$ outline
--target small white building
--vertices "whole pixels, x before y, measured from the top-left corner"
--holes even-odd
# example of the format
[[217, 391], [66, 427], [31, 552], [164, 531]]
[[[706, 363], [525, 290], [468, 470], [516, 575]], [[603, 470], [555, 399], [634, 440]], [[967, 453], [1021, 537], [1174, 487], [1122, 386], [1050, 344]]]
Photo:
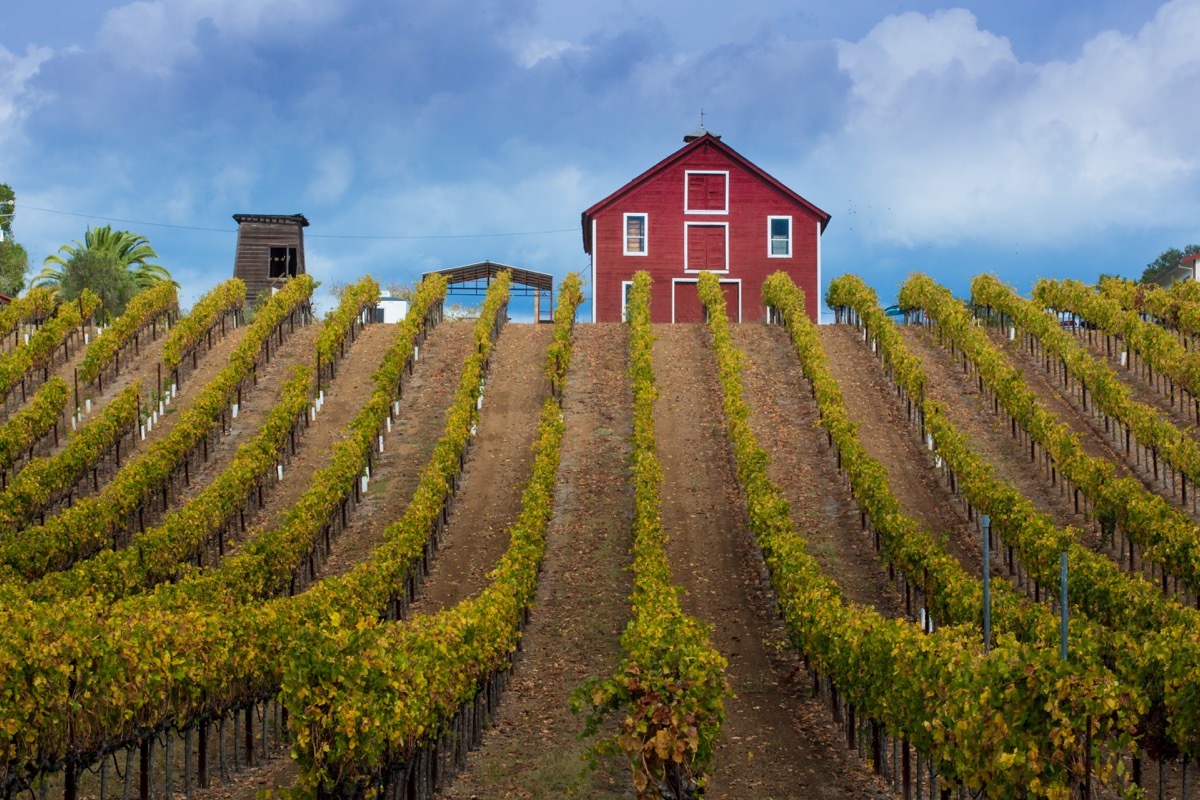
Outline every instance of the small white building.
[[390, 324], [398, 323], [406, 318], [408, 308], [408, 301], [403, 298], [393, 296], [386, 290], [382, 290], [379, 302], [375, 309], [375, 321]]

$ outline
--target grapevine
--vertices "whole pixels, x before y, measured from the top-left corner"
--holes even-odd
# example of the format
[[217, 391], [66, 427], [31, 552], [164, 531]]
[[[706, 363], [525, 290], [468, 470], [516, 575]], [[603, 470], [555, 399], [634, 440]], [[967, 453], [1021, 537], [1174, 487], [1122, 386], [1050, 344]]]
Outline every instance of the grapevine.
[[234, 278], [220, 284], [200, 298], [189, 314], [180, 319], [171, 329], [164, 343], [162, 360], [164, 368], [169, 371], [175, 370], [189, 353], [193, 351], [226, 314], [241, 309], [244, 304], [246, 289], [242, 279]]

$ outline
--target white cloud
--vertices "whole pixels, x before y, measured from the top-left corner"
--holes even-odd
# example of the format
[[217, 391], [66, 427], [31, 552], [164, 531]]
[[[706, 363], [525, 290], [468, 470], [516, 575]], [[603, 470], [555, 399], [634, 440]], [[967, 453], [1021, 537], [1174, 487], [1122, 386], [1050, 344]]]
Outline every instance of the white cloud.
[[29, 46], [24, 56], [19, 56], [0, 46], [0, 142], [4, 141], [16, 132], [21, 121], [25, 116], [31, 106], [37, 102], [37, 98], [30, 90], [28, 85], [30, 81], [38, 72], [42, 64], [48, 60], [53, 54], [49, 48]]
[[198, 26], [208, 22], [222, 38], [239, 41], [282, 36], [295, 37], [318, 29], [342, 15], [342, 3], [330, 0], [137, 0], [106, 13], [98, 36], [99, 46], [123, 66], [159, 76], [169, 75], [178, 61], [193, 57], [199, 52], [195, 39]]
[[314, 172], [306, 190], [306, 197], [319, 205], [331, 206], [342, 198], [351, 185], [355, 174], [354, 160], [346, 150], [338, 148], [323, 152], [314, 165]]
[[813, 160], [831, 188], [850, 197], [871, 197], [873, 206], [860, 233], [909, 245], [921, 241], [1048, 241], [1081, 236], [1108, 226], [1173, 225], [1198, 214], [1195, 179], [1200, 172], [1200, 110], [1194, 102], [1200, 88], [1200, 0], [1174, 0], [1133, 36], [1107, 31], [1090, 40], [1075, 59], [1038, 64], [1019, 61], [1007, 39], [980, 29], [972, 13], [958, 9], [926, 15], [911, 13], [886, 18], [857, 43], [839, 42], [839, 64], [852, 82], [848, 117], [843, 128], [831, 134]]
[[568, 52], [575, 49], [583, 50], [585, 48], [576, 48], [571, 42], [563, 40], [533, 39], [524, 43], [517, 55], [518, 62], [525, 68], [530, 68], [547, 59], [556, 59]]
[[212, 202], [244, 207], [249, 203], [260, 180], [260, 172], [256, 163], [248, 162], [239, 164], [230, 161], [211, 177], [212, 195]]

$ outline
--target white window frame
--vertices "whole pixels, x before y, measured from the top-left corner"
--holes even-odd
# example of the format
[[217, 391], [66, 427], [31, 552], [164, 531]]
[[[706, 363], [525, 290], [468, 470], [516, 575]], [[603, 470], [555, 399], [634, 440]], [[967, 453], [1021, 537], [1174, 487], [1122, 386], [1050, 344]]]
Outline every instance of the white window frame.
[[[697, 274], [705, 271], [709, 271], [720, 274], [728, 274], [730, 270], [730, 247], [729, 222], [713, 222], [707, 221], [699, 222], [685, 221], [685, 226], [683, 256], [683, 271], [687, 274]], [[725, 269], [721, 270], [703, 269], [689, 269], [688, 264], [688, 248], [689, 228], [694, 227], [723, 227], [725, 231]]]
[[596, 274], [597, 258], [599, 250], [599, 241], [597, 238], [597, 218], [592, 218], [591, 239], [592, 248], [591, 259], [591, 272], [590, 287], [592, 292], [591, 303], [591, 322], [596, 324], [598, 313], [599, 293], [596, 289], [597, 285], [596, 280]]
[[[768, 258], [791, 258], [793, 254], [793, 238], [794, 224], [791, 215], [772, 215], [767, 217], [767, 254]], [[772, 223], [776, 220], [786, 220], [788, 223], [788, 233], [786, 241], [788, 251], [784, 254], [777, 254], [772, 252], [773, 239], [772, 236]]]
[[[623, 255], [628, 256], [648, 256], [648, 251], [649, 238], [648, 231], [648, 220], [649, 214], [646, 212], [627, 212], [623, 214], [622, 235], [622, 243]], [[632, 217], [642, 217], [643, 221], [643, 248], [640, 252], [636, 251], [630, 251], [628, 248], [628, 231], [629, 219]]]
[[620, 322], [628, 322], [627, 313], [627, 306], [628, 294], [633, 284], [632, 280], [621, 282], [621, 311]]
[[[729, 211], [729, 170], [685, 170], [684, 193], [684, 210], [686, 214], [709, 215], [727, 215]], [[725, 202], [723, 210], [705, 210], [691, 209], [689, 203], [689, 196], [690, 176], [694, 174], [720, 175], [724, 177], [725, 190], [724, 195]]]
[[[737, 323], [742, 323], [742, 308], [743, 292], [742, 279], [738, 278], [731, 278], [727, 279], [719, 279], [719, 285], [736, 284], [738, 289], [738, 294]], [[671, 321], [673, 325], [676, 321], [676, 310], [675, 305], [676, 289], [676, 285], [682, 283], [687, 283], [694, 284], [698, 283], [698, 278], [672, 278], [671, 309]]]

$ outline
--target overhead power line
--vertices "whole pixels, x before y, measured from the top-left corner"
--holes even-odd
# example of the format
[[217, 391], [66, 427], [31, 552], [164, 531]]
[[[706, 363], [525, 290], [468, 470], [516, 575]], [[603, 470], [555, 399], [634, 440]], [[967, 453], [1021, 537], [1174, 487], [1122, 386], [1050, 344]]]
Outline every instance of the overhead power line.
[[[534, 231], [465, 234], [321, 234], [317, 233], [307, 234], [306, 238], [353, 240], [425, 240], [495, 238], [501, 237], [549, 235], [579, 231], [577, 227], [559, 229]], [[219, 228], [183, 225], [143, 220], [134, 220], [50, 209], [26, 205], [21, 205], [21, 211], [34, 211], [132, 225], [160, 227], [172, 229], [221, 233], [236, 233], [236, 228]]]

